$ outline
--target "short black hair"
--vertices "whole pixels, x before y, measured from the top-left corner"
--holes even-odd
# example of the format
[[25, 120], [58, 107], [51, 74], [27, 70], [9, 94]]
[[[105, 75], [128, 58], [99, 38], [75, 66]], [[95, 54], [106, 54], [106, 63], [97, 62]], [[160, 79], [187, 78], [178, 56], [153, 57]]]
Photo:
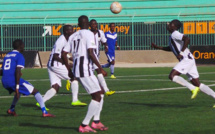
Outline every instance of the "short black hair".
[[171, 21], [170, 24], [174, 23], [173, 24], [178, 28], [176, 29], [180, 29], [182, 25], [182, 23], [177, 19], [175, 19]]
[[63, 32], [64, 34], [67, 30], [67, 28], [72, 27], [72, 25], [67, 24], [63, 26]]
[[89, 21], [91, 22], [90, 23], [94, 22], [92, 21], [98, 22], [94, 19], [93, 19]]
[[85, 21], [89, 19], [88, 18], [86, 15], [82, 15], [78, 18], [78, 22], [80, 27], [84, 25], [83, 23], [85, 23]]
[[13, 44], [13, 49], [17, 50], [22, 44], [24, 44], [22, 40], [20, 39], [16, 39], [15, 41], [14, 39], [12, 46]]
[[109, 26], [110, 28], [112, 24], [116, 25], [114, 24], [116, 23], [110, 23]]

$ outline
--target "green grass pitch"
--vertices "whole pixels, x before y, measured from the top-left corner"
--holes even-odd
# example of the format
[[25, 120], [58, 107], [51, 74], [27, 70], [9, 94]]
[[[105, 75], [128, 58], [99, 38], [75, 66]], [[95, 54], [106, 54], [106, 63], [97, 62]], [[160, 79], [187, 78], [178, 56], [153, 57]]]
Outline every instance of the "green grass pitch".
[[[168, 75], [172, 68], [166, 68], [115, 68], [115, 74], [118, 79], [113, 79], [105, 78], [110, 89], [118, 91], [113, 96], [105, 97], [101, 120], [105, 125], [109, 127], [109, 130], [104, 132], [100, 131], [97, 133], [110, 134], [210, 134], [215, 133], [215, 111], [212, 107], [215, 103], [215, 99], [200, 92], [195, 100], [190, 100], [191, 94], [189, 90], [179, 85], [172, 82], [168, 79]], [[10, 106], [13, 95], [9, 95], [7, 91], [0, 85], [0, 134], [61, 134], [78, 133], [78, 128], [86, 114], [88, 107], [73, 107], [70, 105], [71, 101], [71, 91], [67, 91], [65, 88], [66, 81], [62, 81], [63, 86], [60, 90], [57, 96], [46, 102], [46, 106], [50, 109], [50, 113], [55, 114], [56, 118], [43, 118], [41, 115], [41, 110], [35, 106], [36, 101], [32, 96], [28, 97], [22, 97], [19, 101], [16, 107], [17, 117], [7, 116], [6, 111]], [[30, 82], [43, 94], [50, 88], [47, 69], [24, 69], [22, 77]], [[215, 66], [202, 67], [202, 66], [198, 68], [200, 75], [200, 80], [204, 83], [211, 86], [212, 89], [215, 90]], [[80, 93], [79, 98], [80, 100], [89, 104], [91, 98], [80, 85]]]

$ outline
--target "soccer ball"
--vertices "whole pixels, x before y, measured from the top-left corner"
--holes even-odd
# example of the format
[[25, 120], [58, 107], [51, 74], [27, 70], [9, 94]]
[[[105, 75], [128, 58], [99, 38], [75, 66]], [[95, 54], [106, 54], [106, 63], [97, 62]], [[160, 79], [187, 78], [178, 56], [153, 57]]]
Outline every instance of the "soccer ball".
[[111, 12], [115, 14], [117, 14], [121, 12], [122, 8], [121, 4], [118, 2], [113, 2], [110, 7]]

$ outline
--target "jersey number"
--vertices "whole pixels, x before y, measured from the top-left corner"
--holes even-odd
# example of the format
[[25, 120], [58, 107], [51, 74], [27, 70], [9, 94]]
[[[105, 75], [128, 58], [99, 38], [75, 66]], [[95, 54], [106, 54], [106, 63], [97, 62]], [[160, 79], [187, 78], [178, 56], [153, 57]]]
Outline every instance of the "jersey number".
[[8, 59], [5, 61], [4, 70], [9, 70], [10, 68], [11, 63], [11, 59]]

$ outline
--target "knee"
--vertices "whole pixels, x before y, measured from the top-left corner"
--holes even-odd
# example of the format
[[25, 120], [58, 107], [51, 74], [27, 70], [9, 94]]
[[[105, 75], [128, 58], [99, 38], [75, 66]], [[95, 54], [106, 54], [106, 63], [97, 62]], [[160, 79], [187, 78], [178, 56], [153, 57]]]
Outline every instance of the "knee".
[[101, 100], [101, 95], [100, 91], [92, 94], [91, 95], [93, 100], [100, 102]]
[[55, 92], [58, 93], [59, 89], [60, 88], [58, 84], [55, 84], [51, 87], [53, 88], [57, 91]]
[[172, 81], [174, 77], [174, 75], [173, 74], [169, 74], [169, 77], [168, 78]]
[[34, 88], [31, 94], [34, 95], [39, 92], [38, 90]]

